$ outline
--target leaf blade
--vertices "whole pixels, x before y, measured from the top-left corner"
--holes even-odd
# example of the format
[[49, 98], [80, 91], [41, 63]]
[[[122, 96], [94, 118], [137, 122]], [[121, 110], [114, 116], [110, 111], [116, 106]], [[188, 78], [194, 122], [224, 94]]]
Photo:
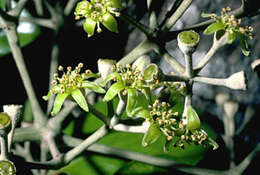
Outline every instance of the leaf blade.
[[125, 88], [125, 86], [122, 81], [117, 81], [119, 82], [114, 83], [108, 90], [103, 99], [104, 102], [110, 101], [111, 100], [121, 91]]
[[88, 105], [86, 100], [84, 96], [80, 90], [78, 89], [76, 89], [72, 91], [71, 94], [71, 95], [73, 98], [81, 108], [87, 112], [89, 111]]

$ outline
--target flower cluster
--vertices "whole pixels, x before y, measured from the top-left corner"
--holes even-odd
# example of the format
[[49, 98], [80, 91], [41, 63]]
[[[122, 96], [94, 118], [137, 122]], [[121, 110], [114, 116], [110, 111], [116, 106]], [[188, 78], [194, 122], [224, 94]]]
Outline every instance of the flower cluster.
[[208, 137], [206, 133], [199, 127], [193, 130], [189, 130], [183, 122], [180, 116], [178, 116], [178, 112], [172, 110], [171, 106], [169, 103], [163, 102], [159, 102], [159, 100], [155, 100], [151, 108], [150, 114], [155, 122], [159, 127], [161, 131], [166, 137], [167, 142], [172, 144], [175, 148], [177, 146], [183, 148], [184, 148], [184, 142], [189, 143], [193, 143], [197, 145], [206, 145], [208, 140]]
[[215, 20], [215, 22], [210, 25], [205, 29], [204, 34], [209, 34], [214, 33], [220, 31], [225, 31], [228, 33], [227, 38], [229, 44], [233, 43], [233, 41], [237, 38], [239, 39], [240, 43], [241, 49], [244, 55], [248, 56], [249, 54], [248, 45], [246, 39], [246, 37], [253, 39], [253, 27], [251, 26], [242, 26], [241, 19], [237, 19], [234, 15], [229, 13], [231, 10], [230, 6], [222, 9], [220, 17], [213, 13], [208, 14], [206, 13], [202, 13], [202, 17], [209, 17]]
[[122, 7], [121, 8], [120, 0], [93, 0], [87, 1], [89, 0], [83, 0], [77, 4], [75, 11], [75, 19], [77, 20], [81, 18], [85, 18], [83, 25], [84, 30], [87, 32], [89, 37], [93, 35], [96, 26], [97, 24], [97, 31], [99, 34], [102, 30], [100, 26], [100, 22], [101, 23], [109, 30], [118, 33], [117, 22], [113, 16], [114, 14], [116, 17], [120, 16], [120, 12], [119, 11]]
[[95, 83], [87, 80], [85, 79], [92, 78], [97, 78], [101, 76], [99, 74], [91, 73], [93, 72], [89, 70], [85, 70], [82, 74], [81, 71], [82, 67], [83, 69], [83, 63], [79, 63], [78, 66], [77, 65], [73, 71], [72, 67], [68, 66], [66, 72], [65, 72], [63, 67], [59, 65], [58, 70], [63, 73], [62, 74], [60, 78], [59, 73], [54, 73], [52, 84], [54, 85], [50, 90], [46, 96], [43, 96], [43, 99], [47, 100], [53, 95], [58, 94], [55, 99], [53, 108], [52, 115], [56, 115], [60, 110], [63, 103], [67, 97], [69, 97], [78, 103], [80, 107], [86, 111], [88, 111], [88, 106], [84, 96], [84, 89], [86, 88], [90, 90], [94, 91], [98, 93], [105, 93], [105, 90]]

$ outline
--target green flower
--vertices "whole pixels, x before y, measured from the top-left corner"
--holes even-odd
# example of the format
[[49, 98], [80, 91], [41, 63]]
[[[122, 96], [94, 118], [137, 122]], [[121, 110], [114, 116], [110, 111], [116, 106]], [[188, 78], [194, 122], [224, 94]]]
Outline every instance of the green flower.
[[92, 78], [96, 78], [101, 76], [98, 74], [93, 73], [89, 70], [87, 70], [83, 73], [80, 73], [81, 70], [84, 64], [80, 63], [77, 66], [73, 71], [71, 67], [67, 67], [67, 72], [64, 72], [64, 68], [61, 66], [59, 66], [58, 70], [63, 72], [62, 76], [60, 78], [57, 72], [54, 75], [54, 79], [52, 83], [54, 85], [45, 97], [44, 95], [43, 98], [44, 100], [48, 100], [51, 96], [57, 94], [56, 98], [55, 99], [53, 109], [51, 113], [52, 116], [56, 115], [60, 110], [62, 106], [62, 105], [67, 98], [71, 99], [77, 103], [83, 110], [88, 111], [88, 105], [84, 96], [84, 89], [86, 88], [90, 90], [94, 91], [98, 93], [105, 93], [105, 90], [95, 83], [87, 80], [85, 79]]
[[120, 0], [94, 0], [86, 1], [88, 0], [84, 0], [80, 2], [76, 5], [75, 12], [75, 19], [79, 20], [77, 19], [85, 18], [85, 20], [83, 24], [83, 29], [88, 33], [88, 37], [91, 37], [94, 33], [96, 27], [97, 25], [97, 31], [98, 33], [102, 32], [100, 25], [101, 22], [109, 31], [113, 32], [118, 33], [118, 28], [116, 19], [114, 18], [114, 14], [116, 17], [120, 16], [119, 10], [122, 8], [120, 2]]
[[122, 93], [122, 95], [127, 95], [127, 99], [126, 112], [129, 117], [133, 117], [139, 109], [136, 109], [137, 100], [138, 94], [139, 92], [143, 93], [148, 101], [151, 101], [151, 91], [155, 86], [159, 86], [160, 84], [158, 79], [158, 66], [154, 67], [155, 64], [151, 64], [147, 66], [143, 73], [135, 66], [131, 67], [128, 63], [125, 68], [124, 66], [123, 68], [120, 64], [116, 64], [118, 65], [112, 67], [113, 71], [112, 73], [108, 75], [100, 85], [104, 87], [110, 80], [113, 80], [114, 82], [109, 88], [106, 93], [103, 99], [103, 101], [110, 101], [120, 93]]
[[253, 29], [251, 26], [247, 26], [243, 27], [241, 24], [241, 19], [237, 19], [234, 15], [227, 14], [231, 11], [230, 7], [227, 7], [222, 9], [221, 16], [217, 16], [217, 15], [213, 13], [209, 14], [207, 13], [202, 13], [202, 17], [209, 17], [215, 20], [215, 22], [211, 24], [204, 30], [204, 34], [208, 35], [217, 32], [217, 36], [221, 36], [219, 38], [226, 32], [227, 32], [227, 39], [229, 44], [232, 44], [237, 37], [240, 42], [240, 45], [242, 53], [246, 56], [248, 56], [250, 52], [248, 44], [246, 39], [247, 37], [251, 39], [253, 38]]
[[164, 150], [167, 152], [171, 146], [177, 147], [184, 148], [184, 142], [191, 144], [192, 143], [196, 145], [209, 145], [213, 146], [213, 149], [217, 149], [218, 146], [216, 142], [210, 138], [204, 130], [200, 128], [200, 121], [198, 116], [195, 110], [190, 106], [187, 113], [187, 122], [185, 125], [183, 120], [180, 116], [178, 112], [173, 110], [174, 109], [169, 103], [163, 102], [158, 101], [160, 100], [155, 100], [153, 104], [148, 111], [147, 109], [141, 109], [136, 115], [144, 118], [150, 122], [150, 126], [148, 130], [145, 134], [143, 138], [142, 145], [144, 146], [148, 146], [153, 143], [162, 135], [164, 135], [166, 139]]

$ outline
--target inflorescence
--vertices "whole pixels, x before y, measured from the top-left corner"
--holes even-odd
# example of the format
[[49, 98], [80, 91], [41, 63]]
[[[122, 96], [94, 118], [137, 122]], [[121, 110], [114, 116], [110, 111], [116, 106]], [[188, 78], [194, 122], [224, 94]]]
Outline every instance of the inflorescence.
[[83, 87], [82, 86], [82, 82], [86, 79], [93, 75], [92, 71], [88, 69], [83, 72], [84, 73], [80, 73], [82, 68], [83, 68], [83, 63], [79, 63], [78, 66], [77, 65], [73, 71], [71, 66], [69, 66], [66, 68], [67, 72], [65, 72], [63, 67], [61, 66], [57, 67], [59, 68], [57, 69], [63, 73], [61, 77], [60, 78], [58, 73], [55, 73], [53, 76], [54, 80], [52, 82], [53, 85], [59, 85], [59, 91], [56, 93], [63, 93], [74, 90], [74, 89]]
[[181, 118], [178, 113], [179, 112], [173, 111], [173, 110], [170, 104], [166, 102], [160, 102], [159, 100], [155, 100], [152, 106], [150, 106], [150, 114], [155, 122], [159, 127], [162, 133], [166, 136], [167, 142], [171, 142], [174, 147], [177, 147], [184, 148], [184, 142], [189, 143], [193, 143], [196, 145], [207, 145], [208, 143], [208, 138], [207, 134], [203, 130], [199, 128], [191, 131], [186, 129]]

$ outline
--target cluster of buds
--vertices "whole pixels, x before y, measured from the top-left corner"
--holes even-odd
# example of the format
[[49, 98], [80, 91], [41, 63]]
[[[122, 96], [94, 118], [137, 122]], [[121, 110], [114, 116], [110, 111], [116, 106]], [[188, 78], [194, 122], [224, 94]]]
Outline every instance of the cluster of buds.
[[234, 32], [238, 32], [250, 38], [251, 39], [253, 39], [253, 27], [251, 26], [244, 26], [244, 28], [241, 24], [241, 18], [237, 19], [233, 14], [231, 15], [228, 13], [232, 10], [231, 9], [230, 7], [224, 7], [226, 8], [222, 8], [221, 15], [219, 18], [215, 13], [210, 14], [210, 17], [215, 20], [220, 22], [226, 25], [227, 26], [225, 26], [230, 34], [233, 34]]
[[172, 110], [171, 106], [169, 103], [165, 102], [160, 102], [159, 100], [155, 100], [155, 101], [151, 107], [150, 114], [161, 131], [166, 137], [168, 143], [172, 143], [172, 146], [177, 147], [184, 148], [184, 144], [185, 142], [189, 144], [193, 143], [196, 145], [207, 145], [209, 142], [206, 132], [199, 128], [194, 130], [188, 130], [183, 123], [180, 116], [179, 116], [178, 112]]
[[121, 8], [120, 0], [94, 0], [86, 1], [88, 0], [83, 0], [77, 4], [75, 11], [75, 19], [77, 20], [81, 18], [85, 18], [86, 20], [83, 25], [84, 29], [88, 34], [89, 37], [93, 35], [94, 33], [95, 27], [97, 24], [97, 31], [99, 34], [102, 30], [100, 26], [100, 22], [101, 23], [109, 30], [113, 32], [117, 32], [117, 23], [113, 16], [114, 14], [116, 17], [120, 16], [120, 12], [119, 11]]
[[58, 71], [60, 71], [62, 72], [62, 76], [60, 78], [58, 73], [55, 73], [53, 76], [54, 80], [53, 78], [52, 84], [55, 86], [58, 85], [59, 87], [57, 94], [58, 93], [63, 93], [71, 91], [77, 88], [81, 88], [82, 87], [82, 83], [85, 79], [89, 78], [89, 76], [93, 74], [89, 69], [82, 73], [80, 73], [82, 68], [83, 68], [83, 63], [79, 63], [78, 66], [77, 65], [73, 71], [72, 68], [73, 67], [68, 66], [66, 69], [66, 73], [63, 67], [61, 66], [58, 67]]
[[144, 78], [140, 70], [135, 66], [131, 67], [131, 66], [132, 65], [128, 64], [124, 67], [123, 67], [119, 64], [115, 64], [117, 65], [111, 68], [115, 71], [115, 67], [116, 69], [116, 71], [120, 73], [121, 76], [123, 81], [124, 81], [126, 86], [139, 89], [140, 88], [141, 88], [144, 82]]

